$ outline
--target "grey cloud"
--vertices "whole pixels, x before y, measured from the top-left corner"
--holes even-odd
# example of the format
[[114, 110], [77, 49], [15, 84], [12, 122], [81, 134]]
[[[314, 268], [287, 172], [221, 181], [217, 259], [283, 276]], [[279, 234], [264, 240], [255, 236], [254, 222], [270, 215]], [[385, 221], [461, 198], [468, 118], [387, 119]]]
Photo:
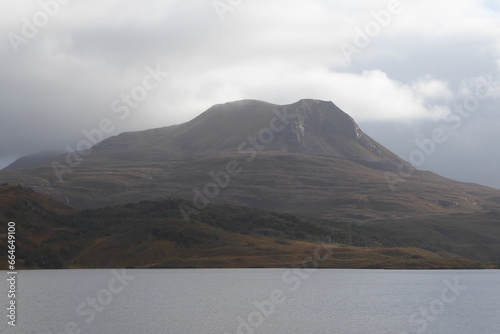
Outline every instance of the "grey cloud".
[[[409, 85], [416, 80], [429, 75], [448, 84], [455, 93], [462, 78], [495, 73], [500, 50], [493, 49], [494, 40], [489, 33], [464, 35], [425, 36], [419, 29], [425, 29], [425, 18], [421, 18], [421, 26], [401, 28], [397, 22], [386, 29], [347, 66], [338, 45], [352, 37], [352, 27], [343, 28], [344, 24], [361, 13], [385, 7], [386, 1], [358, 3], [352, 9], [349, 4], [318, 0], [306, 3], [293, 1], [271, 3], [264, 1], [245, 2], [227, 14], [224, 21], [220, 21], [210, 1], [154, 1], [143, 3], [132, 1], [113, 1], [96, 4], [72, 4], [15, 55], [5, 38], [0, 53], [0, 168], [19, 156], [44, 150], [61, 150], [82, 140], [81, 130], [95, 128], [103, 117], [114, 117], [116, 133], [169, 125], [189, 120], [211, 105], [239, 98], [255, 98], [277, 103], [290, 103], [302, 98], [315, 97], [336, 101], [322, 81], [312, 78], [316, 71], [339, 73], [361, 73], [366, 70], [379, 70], [402, 85]], [[494, 173], [500, 165], [493, 151], [500, 139], [495, 130], [500, 118], [491, 101], [490, 111], [467, 123], [442, 146], [422, 167], [464, 180], [470, 180], [500, 187]], [[428, 133], [436, 123], [417, 119], [409, 119], [402, 122], [360, 122], [363, 129], [375, 139], [405, 158], [415, 146], [413, 142], [418, 135]], [[169, 79], [134, 111], [128, 119], [119, 122], [110, 109], [111, 102], [142, 81], [146, 67], [160, 65], [171, 74]], [[463, 142], [469, 143], [471, 161], [490, 161], [474, 170], [472, 162], [459, 161], [459, 153], [465, 149]], [[0, 32], [19, 31], [19, 21], [12, 20]], [[412, 18], [413, 12], [409, 10], [399, 19], [403, 23]], [[499, 21], [499, 12], [493, 12], [489, 19]], [[253, 78], [257, 69], [263, 73], [261, 78]], [[361, 100], [368, 92], [358, 91]], [[389, 100], [395, 97], [383, 96]]]

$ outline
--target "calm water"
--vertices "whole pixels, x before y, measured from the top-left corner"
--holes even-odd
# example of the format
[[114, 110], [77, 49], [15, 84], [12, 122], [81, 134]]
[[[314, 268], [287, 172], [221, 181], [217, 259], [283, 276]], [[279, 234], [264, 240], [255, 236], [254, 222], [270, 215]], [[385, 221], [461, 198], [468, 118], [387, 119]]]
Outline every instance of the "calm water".
[[311, 273], [281, 269], [229, 269], [218, 270], [106, 270], [21, 271], [18, 275], [18, 316], [15, 330], [7, 324], [5, 313], [7, 285], [4, 278], [0, 284], [2, 311], [1, 333], [15, 333], [58, 334], [62, 333], [123, 334], [171, 333], [176, 334], [290, 333], [395, 334], [410, 333], [469, 334], [500, 334], [500, 271], [395, 271], [373, 270], [317, 270]]

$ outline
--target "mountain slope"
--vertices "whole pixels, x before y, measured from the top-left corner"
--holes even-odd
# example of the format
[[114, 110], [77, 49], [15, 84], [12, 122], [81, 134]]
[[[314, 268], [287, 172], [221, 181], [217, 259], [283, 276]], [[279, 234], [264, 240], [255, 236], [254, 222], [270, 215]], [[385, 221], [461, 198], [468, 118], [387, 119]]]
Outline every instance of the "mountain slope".
[[51, 162], [62, 154], [59, 153], [43, 152], [45, 153], [37, 153], [24, 156], [18, 159], [3, 169], [4, 170], [11, 170], [41, 165], [45, 164], [46, 165], [51, 163]]
[[361, 225], [364, 231], [386, 247], [396, 247], [401, 246], [421, 248], [443, 255], [450, 254], [458, 254], [469, 259], [487, 261], [500, 264], [500, 210], [481, 213], [467, 214], [453, 214], [445, 216], [428, 216], [412, 218], [407, 218], [403, 220], [388, 220], [372, 222]]
[[167, 198], [180, 198], [191, 201], [188, 215], [192, 216], [209, 203], [231, 203], [264, 209], [353, 222], [410, 217], [433, 214], [438, 215], [481, 212], [500, 207], [500, 191], [477, 185], [456, 182], [429, 172], [417, 171], [398, 179], [397, 189], [391, 188], [387, 175], [398, 175], [398, 170], [405, 162], [362, 132], [351, 117], [330, 102], [314, 100], [302, 100], [291, 105], [281, 106], [253, 100], [244, 100], [214, 106], [194, 119], [184, 124], [151, 130], [121, 134], [98, 144], [74, 166], [68, 166], [68, 155], [57, 158], [59, 165], [68, 167], [58, 178], [52, 166], [46, 165], [0, 172], [0, 181], [22, 184], [58, 200], [83, 208], [92, 208], [144, 200], [159, 200]]
[[[0, 221], [3, 222], [2, 227], [7, 231], [6, 226], [7, 222], [15, 222], [15, 234], [16, 258], [19, 267], [23, 267], [24, 262], [27, 257], [39, 248], [40, 244], [56, 235], [61, 230], [65, 229], [61, 224], [61, 218], [77, 213], [79, 209], [62, 204], [37, 193], [32, 190], [18, 186], [4, 184], [0, 186]], [[45, 264], [52, 264], [61, 265], [61, 262], [56, 260], [56, 257], [53, 251], [49, 249], [43, 251]], [[5, 266], [7, 265], [6, 254], [7, 246], [1, 243], [4, 239], [0, 241], [0, 249], [4, 250], [0, 255]]]
[[[108, 208], [78, 211], [61, 203], [57, 203], [28, 189], [16, 186], [0, 185], [0, 217], [7, 217], [16, 222], [16, 242], [17, 268], [62, 268], [159, 267], [163, 268], [192, 267], [298, 267], [317, 266], [327, 268], [477, 268], [494, 267], [489, 264], [468, 260], [455, 254], [439, 254], [416, 248], [389, 248], [374, 239], [377, 235], [377, 231], [372, 235], [355, 226], [329, 221], [324, 221], [230, 205], [211, 205], [201, 212], [190, 224], [186, 224], [177, 208], [182, 200], [168, 200], [160, 202], [144, 202]], [[7, 263], [5, 254], [0, 254], [0, 269], [4, 269]], [[478, 252], [479, 259], [489, 254]], [[1, 238], [0, 247], [6, 249]], [[430, 244], [437, 246], [439, 239]]]

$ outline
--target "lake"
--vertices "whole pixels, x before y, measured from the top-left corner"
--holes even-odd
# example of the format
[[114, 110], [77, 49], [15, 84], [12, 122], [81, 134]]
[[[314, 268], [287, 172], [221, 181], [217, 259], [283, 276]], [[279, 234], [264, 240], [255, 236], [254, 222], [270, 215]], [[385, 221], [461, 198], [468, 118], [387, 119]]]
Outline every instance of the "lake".
[[15, 329], [7, 324], [6, 312], [8, 287], [5, 278], [0, 283], [2, 307], [1, 333], [72, 334], [84, 333], [101, 334], [145, 334], [149, 333], [194, 334], [272, 333], [329, 334], [397, 334], [428, 333], [451, 334], [497, 334], [500, 328], [500, 270], [434, 270], [430, 271], [372, 270], [222, 269], [106, 270], [62, 270], [20, 271], [17, 276], [17, 316]]

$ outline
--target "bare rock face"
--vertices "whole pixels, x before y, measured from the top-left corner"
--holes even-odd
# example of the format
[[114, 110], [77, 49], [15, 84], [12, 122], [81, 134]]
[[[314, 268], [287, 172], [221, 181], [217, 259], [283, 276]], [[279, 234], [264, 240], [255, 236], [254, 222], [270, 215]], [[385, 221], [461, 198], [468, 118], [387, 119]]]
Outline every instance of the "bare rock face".
[[289, 141], [291, 145], [299, 145], [302, 143], [305, 133], [304, 120], [300, 117], [296, 120], [291, 122], [288, 129]]
[[296, 115], [290, 122], [284, 134], [285, 140], [281, 141], [277, 140], [276, 145], [269, 145], [266, 150], [277, 150], [314, 155], [349, 158], [370, 161], [386, 160], [399, 163], [400, 159], [377, 143], [362, 131], [352, 118], [331, 102], [306, 99], [287, 106], [274, 106], [287, 115]]

